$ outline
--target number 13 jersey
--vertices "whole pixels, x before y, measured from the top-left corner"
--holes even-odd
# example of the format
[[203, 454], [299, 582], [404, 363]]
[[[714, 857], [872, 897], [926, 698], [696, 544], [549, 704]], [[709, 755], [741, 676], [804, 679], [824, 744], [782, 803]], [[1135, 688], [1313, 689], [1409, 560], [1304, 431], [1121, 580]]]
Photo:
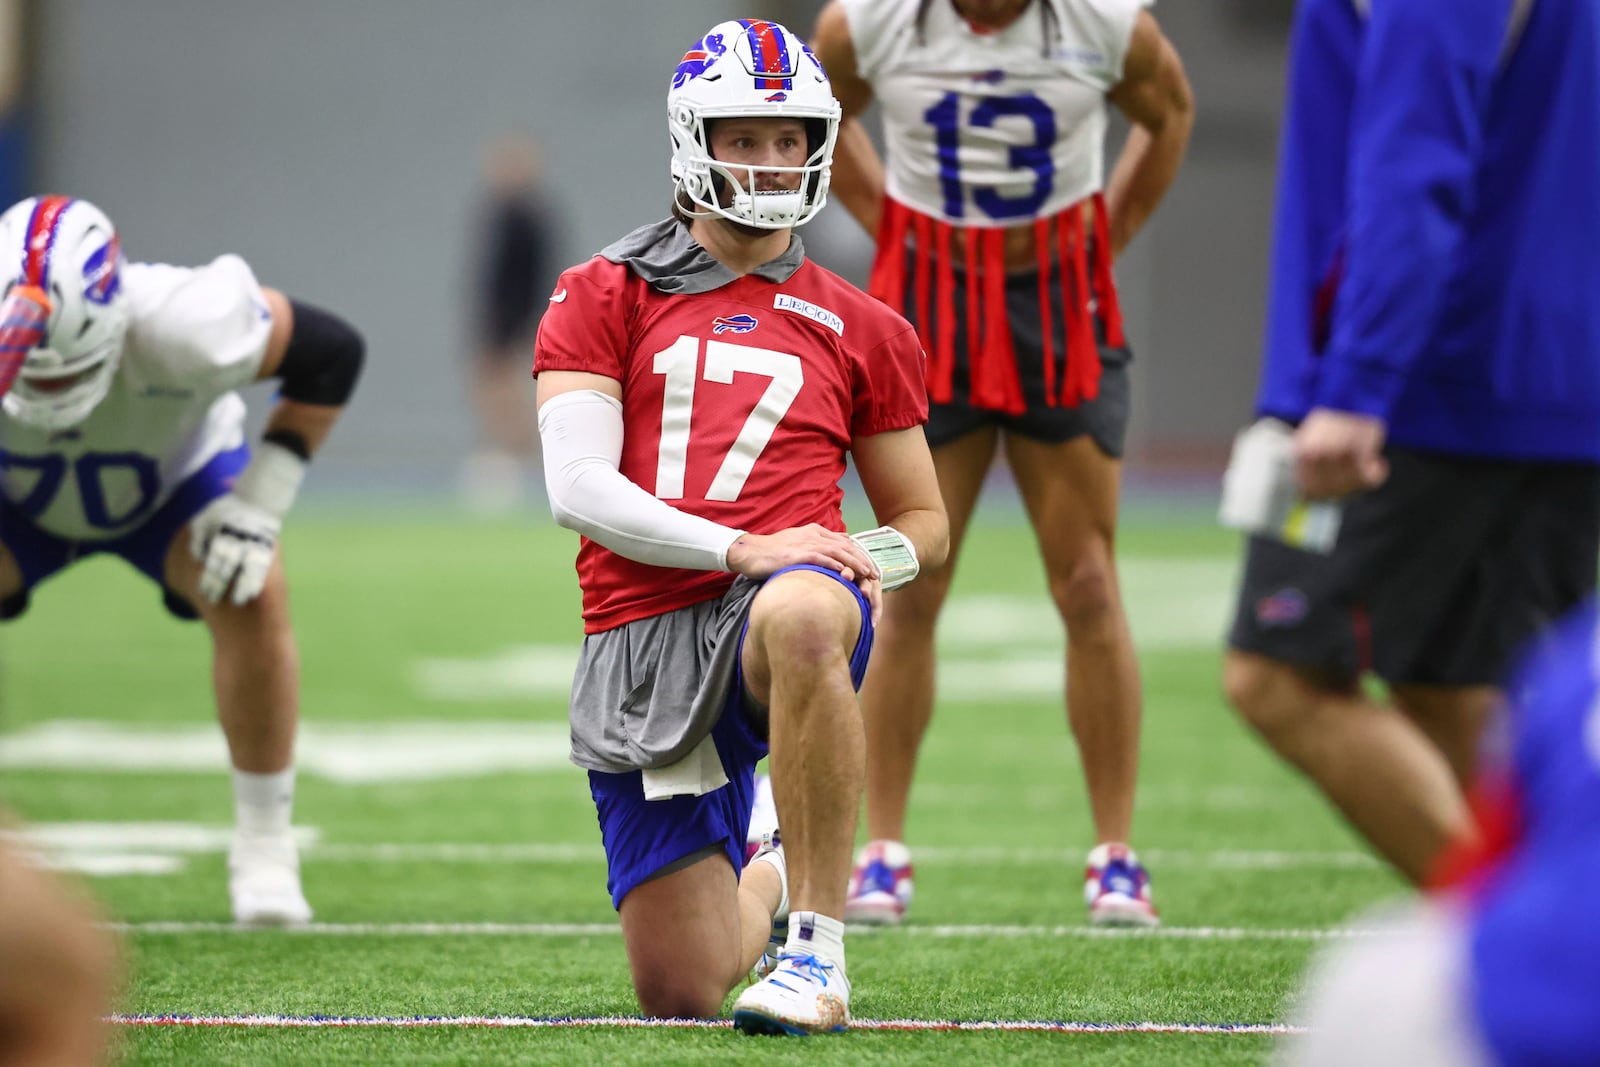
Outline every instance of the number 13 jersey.
[[[678, 509], [735, 528], [766, 534], [811, 523], [843, 531], [841, 480], [852, 443], [859, 437], [920, 426], [927, 418], [922, 350], [908, 322], [805, 256], [797, 236], [785, 255], [739, 278], [689, 239], [685, 225], [669, 220], [636, 231], [561, 277], [538, 330], [533, 373], [560, 370], [598, 374], [621, 383], [624, 433], [620, 470], [628, 479]], [[586, 631], [594, 633], [720, 596], [732, 582], [731, 574], [657, 567], [628, 559], [584, 538], [577, 559]]]
[[[917, 24], [918, 0], [842, 0], [862, 78], [871, 84], [884, 112], [888, 196], [930, 217], [968, 226], [1005, 226], [1053, 215], [1102, 189], [1107, 121], [1106, 95], [1122, 80], [1123, 65], [1139, 12], [1154, 0], [1035, 0], [1017, 21], [996, 33], [975, 29], [958, 14], [950, 0], [931, 0], [920, 29]], [[1046, 33], [1041, 5], [1050, 5], [1053, 32]]]

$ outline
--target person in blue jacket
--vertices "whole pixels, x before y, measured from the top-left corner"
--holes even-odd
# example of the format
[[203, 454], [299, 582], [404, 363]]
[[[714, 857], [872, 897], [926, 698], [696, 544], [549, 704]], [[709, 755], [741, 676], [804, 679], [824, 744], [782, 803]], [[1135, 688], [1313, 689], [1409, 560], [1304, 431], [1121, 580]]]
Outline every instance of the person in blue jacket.
[[1384, 1067], [1536, 1067], [1600, 1064], [1600, 910], [1593, 907], [1593, 886], [1600, 877], [1600, 618], [1592, 601], [1541, 637], [1512, 680], [1508, 712], [1486, 736], [1485, 766], [1473, 791], [1473, 811], [1482, 830], [1475, 842], [1457, 842], [1434, 868], [1429, 893], [1361, 920], [1374, 936], [1343, 939], [1320, 952], [1295, 1015], [1309, 1030], [1284, 1042], [1281, 1067]]
[[[1497, 683], [1518, 645], [1596, 588], [1600, 532], [1600, 0], [1302, 0], [1297, 10], [1279, 181], [1273, 283], [1257, 416], [1294, 429], [1283, 460], [1304, 500], [1340, 500], [1343, 520], [1328, 552], [1308, 550], [1271, 531], [1251, 536], [1224, 672], [1227, 698], [1278, 753], [1309, 776], [1377, 850], [1411, 880], [1420, 882], [1445, 841], [1473, 826], [1464, 797], [1484, 724], [1501, 699]], [[1360, 684], [1369, 672], [1388, 684], [1383, 699]]]

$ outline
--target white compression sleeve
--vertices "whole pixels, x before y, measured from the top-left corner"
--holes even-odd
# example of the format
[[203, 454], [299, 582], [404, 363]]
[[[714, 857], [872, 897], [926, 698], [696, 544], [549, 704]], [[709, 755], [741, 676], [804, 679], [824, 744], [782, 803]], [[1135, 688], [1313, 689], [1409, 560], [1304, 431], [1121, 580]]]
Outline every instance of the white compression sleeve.
[[629, 559], [656, 566], [725, 571], [727, 550], [744, 532], [686, 513], [663, 502], [619, 472], [624, 432], [621, 402], [596, 390], [575, 390], [552, 397], [541, 406], [538, 417], [547, 492], [556, 522]]

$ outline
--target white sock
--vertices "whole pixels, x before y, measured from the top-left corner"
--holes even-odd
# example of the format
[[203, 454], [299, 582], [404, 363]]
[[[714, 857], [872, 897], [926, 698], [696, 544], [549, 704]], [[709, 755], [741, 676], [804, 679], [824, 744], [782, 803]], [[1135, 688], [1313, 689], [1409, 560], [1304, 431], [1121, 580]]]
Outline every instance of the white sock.
[[793, 911], [789, 918], [789, 932], [784, 952], [791, 954], [811, 955], [835, 964], [843, 971], [845, 963], [845, 956], [843, 939], [845, 928], [843, 921], [810, 911]]
[[276, 836], [290, 832], [294, 792], [295, 770], [293, 765], [283, 771], [264, 774], [248, 772], [233, 768], [233, 776], [237, 829], [242, 834], [256, 836]]

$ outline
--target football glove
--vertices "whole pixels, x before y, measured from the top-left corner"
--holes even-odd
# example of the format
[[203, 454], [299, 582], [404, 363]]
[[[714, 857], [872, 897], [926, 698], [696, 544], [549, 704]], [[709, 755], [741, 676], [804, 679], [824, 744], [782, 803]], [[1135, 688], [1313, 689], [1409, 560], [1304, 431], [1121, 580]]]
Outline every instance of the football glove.
[[206, 600], [218, 604], [231, 589], [231, 601], [236, 605], [245, 605], [260, 595], [273, 562], [283, 517], [292, 503], [305, 472], [306, 462], [279, 443], [263, 442], [231, 492], [212, 501], [191, 523], [191, 553], [204, 564], [199, 591]]
[[865, 549], [879, 568], [883, 591], [894, 590], [910, 582], [918, 575], [920, 567], [914, 546], [902, 533], [890, 526], [883, 526], [849, 536]]

